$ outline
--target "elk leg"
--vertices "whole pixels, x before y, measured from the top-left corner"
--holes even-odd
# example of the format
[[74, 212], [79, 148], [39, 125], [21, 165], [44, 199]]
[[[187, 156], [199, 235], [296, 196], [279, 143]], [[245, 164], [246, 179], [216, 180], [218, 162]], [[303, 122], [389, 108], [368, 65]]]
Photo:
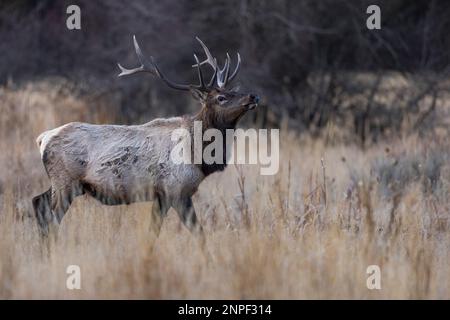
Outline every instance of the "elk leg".
[[160, 230], [162, 225], [163, 219], [166, 215], [170, 207], [167, 202], [166, 198], [163, 196], [158, 195], [153, 202], [151, 214], [151, 219], [150, 230], [156, 238], [159, 236]]
[[53, 221], [56, 226], [60, 224], [65, 214], [69, 208], [75, 197], [83, 194], [83, 190], [80, 184], [75, 183], [71, 185], [58, 188], [52, 188], [52, 210], [54, 218]]
[[199, 224], [191, 198], [189, 197], [175, 201], [174, 206], [183, 224], [187, 227], [190, 232], [198, 236], [199, 236], [200, 241], [202, 249], [206, 249], [206, 241], [203, 230], [202, 226]]
[[49, 223], [52, 223], [53, 217], [51, 210], [51, 200], [52, 188], [43, 193], [33, 198], [32, 201], [33, 206], [37, 222], [38, 228], [40, 232], [41, 236], [45, 237], [48, 235], [49, 227]]

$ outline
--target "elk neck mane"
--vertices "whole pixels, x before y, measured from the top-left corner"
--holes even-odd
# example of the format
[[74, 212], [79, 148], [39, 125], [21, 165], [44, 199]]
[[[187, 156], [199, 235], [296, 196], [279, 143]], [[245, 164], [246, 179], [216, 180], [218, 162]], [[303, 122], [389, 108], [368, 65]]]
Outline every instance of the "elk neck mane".
[[[201, 121], [202, 125], [202, 135], [206, 130], [211, 129], [216, 129], [220, 131], [222, 135], [223, 139], [222, 145], [223, 151], [222, 153], [224, 158], [222, 163], [218, 163], [210, 164], [203, 163], [199, 165], [205, 177], [215, 172], [222, 171], [226, 168], [227, 164], [226, 153], [227, 148], [232, 146], [227, 146], [227, 142], [225, 138], [227, 129], [235, 129], [237, 121], [233, 121], [232, 123], [224, 123], [217, 113], [209, 111], [206, 106], [203, 105], [201, 110], [197, 114], [188, 116], [189, 125], [191, 133], [191, 137], [194, 137], [193, 133], [194, 123], [196, 121]], [[203, 141], [203, 151], [205, 147], [211, 143], [210, 141]]]

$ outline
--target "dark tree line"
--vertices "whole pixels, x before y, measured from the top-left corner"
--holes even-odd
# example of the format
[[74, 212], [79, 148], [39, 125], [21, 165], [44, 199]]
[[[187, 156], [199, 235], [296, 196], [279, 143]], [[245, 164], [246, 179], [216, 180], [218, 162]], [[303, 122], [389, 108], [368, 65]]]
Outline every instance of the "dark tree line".
[[[240, 79], [242, 86], [256, 87], [263, 97], [268, 110], [258, 122], [276, 125], [288, 117], [290, 126], [315, 133], [321, 132], [332, 119], [336, 124], [349, 125], [361, 140], [373, 139], [395, 127], [395, 122], [405, 116], [405, 112], [417, 112], [417, 122], [432, 106], [425, 110], [418, 106], [423, 97], [434, 94], [439, 97], [441, 91], [449, 89], [439, 84], [448, 76], [450, 48], [450, 1], [427, 1], [385, 0], [376, 2], [381, 8], [382, 30], [370, 30], [366, 29], [366, 8], [374, 1], [330, 0], [241, 0], [175, 0], [161, 1], [137, 0], [129, 1], [113, 0], [103, 1], [12, 0], [0, 2], [0, 82], [5, 84], [9, 81], [18, 84], [27, 81], [56, 76], [66, 78], [78, 84], [81, 91], [95, 91], [118, 103], [126, 121], [138, 121], [154, 115], [174, 114], [187, 111], [188, 96], [172, 92], [157, 81], [141, 75], [123, 81], [116, 78], [118, 61], [131, 67], [136, 61], [130, 35], [136, 34], [145, 52], [154, 56], [170, 76], [180, 81], [193, 81], [195, 76], [191, 69], [193, 49], [200, 54], [201, 50], [193, 38], [198, 34], [219, 58], [224, 58], [225, 51], [232, 55], [238, 50], [244, 59]], [[404, 110], [378, 103], [376, 97], [385, 89], [382, 84], [388, 72], [396, 71], [411, 80], [417, 92], [409, 101], [393, 100], [408, 107]], [[66, 6], [77, 3], [82, 12], [82, 31], [69, 31], [66, 27]], [[347, 96], [361, 93], [366, 99], [358, 103], [348, 103]], [[374, 75], [371, 81], [358, 81], [353, 75], [365, 72]]]

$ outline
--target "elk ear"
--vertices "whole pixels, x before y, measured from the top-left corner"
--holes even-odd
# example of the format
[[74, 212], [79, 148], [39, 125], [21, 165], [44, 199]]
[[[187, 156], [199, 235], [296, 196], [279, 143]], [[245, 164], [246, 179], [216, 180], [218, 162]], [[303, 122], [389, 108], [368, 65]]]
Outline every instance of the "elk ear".
[[206, 100], [207, 93], [200, 90], [196, 88], [192, 88], [191, 86], [190, 91], [192, 95], [195, 99], [200, 101], [202, 102]]

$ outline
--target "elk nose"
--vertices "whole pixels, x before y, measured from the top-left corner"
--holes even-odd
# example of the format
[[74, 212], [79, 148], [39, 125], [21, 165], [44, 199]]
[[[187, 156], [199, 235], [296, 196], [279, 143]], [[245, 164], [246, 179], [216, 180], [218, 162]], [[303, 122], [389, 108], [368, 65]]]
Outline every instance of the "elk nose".
[[257, 103], [259, 102], [259, 96], [254, 94], [250, 94], [249, 98], [254, 102]]

